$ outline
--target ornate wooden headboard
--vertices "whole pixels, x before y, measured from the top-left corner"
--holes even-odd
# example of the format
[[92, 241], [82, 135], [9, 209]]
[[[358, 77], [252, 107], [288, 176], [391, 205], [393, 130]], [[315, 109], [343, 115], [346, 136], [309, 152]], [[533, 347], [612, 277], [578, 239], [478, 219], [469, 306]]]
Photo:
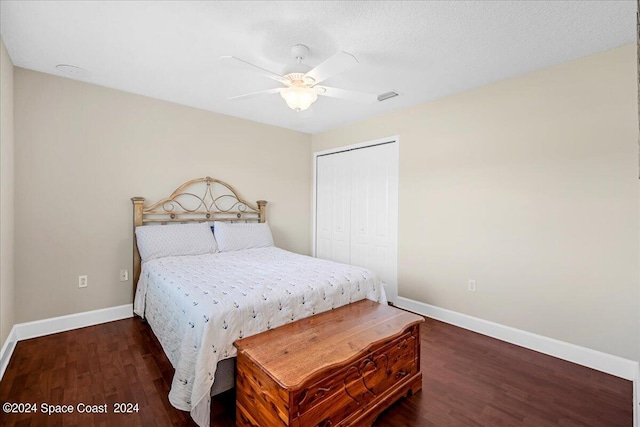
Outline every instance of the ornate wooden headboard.
[[133, 225], [134, 229], [133, 262], [133, 286], [135, 290], [141, 271], [141, 260], [135, 234], [135, 227], [156, 223], [163, 224], [214, 221], [266, 222], [266, 200], [258, 200], [255, 205], [242, 199], [232, 186], [222, 181], [208, 177], [191, 180], [181, 185], [169, 196], [149, 206], [144, 206], [145, 198], [141, 197], [133, 197]]

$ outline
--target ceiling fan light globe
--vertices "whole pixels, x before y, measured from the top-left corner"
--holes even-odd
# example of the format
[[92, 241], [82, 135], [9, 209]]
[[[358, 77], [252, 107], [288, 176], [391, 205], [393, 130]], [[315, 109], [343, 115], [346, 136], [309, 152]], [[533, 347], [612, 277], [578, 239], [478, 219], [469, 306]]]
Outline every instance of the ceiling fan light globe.
[[281, 91], [280, 94], [290, 108], [299, 112], [308, 109], [317, 99], [317, 94], [309, 88], [296, 86], [292, 86]]

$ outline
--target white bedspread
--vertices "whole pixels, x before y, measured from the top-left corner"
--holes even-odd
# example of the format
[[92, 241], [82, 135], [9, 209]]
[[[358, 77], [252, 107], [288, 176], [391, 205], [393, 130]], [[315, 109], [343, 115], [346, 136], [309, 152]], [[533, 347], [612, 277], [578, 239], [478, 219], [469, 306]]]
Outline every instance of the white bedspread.
[[134, 311], [148, 321], [175, 369], [169, 400], [178, 409], [188, 411], [199, 426], [209, 426], [210, 410], [210, 390], [218, 361], [236, 356], [234, 341], [324, 311], [366, 298], [386, 304], [386, 298], [382, 284], [375, 274], [366, 269], [295, 254], [274, 247], [205, 255], [170, 257], [148, 261], [143, 267], [134, 302]]

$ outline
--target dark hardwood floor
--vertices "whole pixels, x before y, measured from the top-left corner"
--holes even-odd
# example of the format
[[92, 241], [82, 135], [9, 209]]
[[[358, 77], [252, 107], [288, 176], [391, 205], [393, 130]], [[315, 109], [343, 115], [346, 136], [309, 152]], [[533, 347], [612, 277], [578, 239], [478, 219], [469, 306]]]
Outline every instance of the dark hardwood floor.
[[[415, 395], [402, 399], [382, 414], [374, 424], [379, 427], [424, 426], [625, 426], [632, 427], [632, 382], [624, 380], [433, 320], [428, 319], [422, 328], [422, 370], [424, 375], [423, 390]], [[134, 318], [19, 342], [0, 386], [0, 402], [35, 403], [38, 409], [36, 414], [0, 414], [0, 426], [195, 426], [187, 413], [173, 408], [167, 398], [173, 370], [148, 325]], [[227, 392], [212, 401], [212, 426], [234, 426], [235, 399], [233, 392]], [[41, 414], [41, 403], [52, 405], [107, 405], [108, 414]], [[138, 403], [139, 413], [113, 414], [113, 404], [118, 403]]]

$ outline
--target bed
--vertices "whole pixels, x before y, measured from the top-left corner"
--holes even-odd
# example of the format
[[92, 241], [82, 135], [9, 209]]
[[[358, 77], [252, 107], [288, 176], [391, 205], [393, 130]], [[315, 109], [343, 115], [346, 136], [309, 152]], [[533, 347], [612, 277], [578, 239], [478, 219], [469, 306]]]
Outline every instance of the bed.
[[[148, 322], [175, 370], [169, 398], [174, 407], [189, 412], [199, 426], [209, 426], [210, 396], [232, 388], [234, 384], [235, 340], [366, 298], [386, 304], [383, 284], [375, 274], [366, 269], [291, 253], [273, 245], [266, 220], [266, 201], [258, 201], [255, 205], [246, 201], [227, 183], [208, 177], [188, 181], [167, 197], [147, 207], [141, 197], [134, 197], [134, 312]], [[156, 256], [149, 257], [149, 239], [144, 234], [163, 235], [160, 244], [170, 242], [168, 251], [152, 251]], [[166, 237], [176, 230], [200, 233], [184, 237], [185, 247], [179, 250], [181, 236]], [[209, 237], [203, 234], [207, 231], [217, 237], [215, 250], [207, 247]], [[148, 225], [174, 225], [159, 230]], [[195, 250], [201, 240], [207, 240], [201, 250]], [[182, 229], [174, 224], [185, 224]]]

